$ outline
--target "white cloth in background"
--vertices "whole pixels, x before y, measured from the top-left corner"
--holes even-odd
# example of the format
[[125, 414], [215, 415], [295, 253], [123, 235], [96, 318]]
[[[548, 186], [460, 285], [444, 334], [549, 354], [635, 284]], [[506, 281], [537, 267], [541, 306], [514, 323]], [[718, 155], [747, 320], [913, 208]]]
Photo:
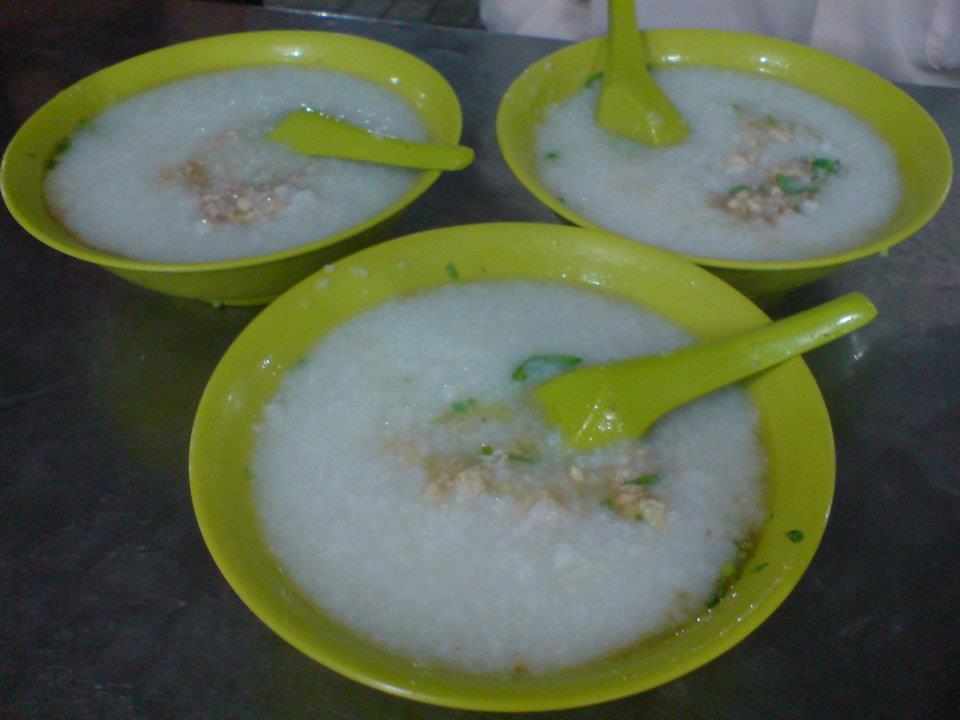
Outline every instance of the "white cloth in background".
[[[635, 0], [639, 25], [643, 27], [704, 27], [766, 34], [810, 45], [856, 62], [894, 81], [955, 87], [960, 87], [960, 0]], [[607, 19], [606, 0], [480, 0], [481, 19], [490, 31], [578, 40], [605, 34]]]

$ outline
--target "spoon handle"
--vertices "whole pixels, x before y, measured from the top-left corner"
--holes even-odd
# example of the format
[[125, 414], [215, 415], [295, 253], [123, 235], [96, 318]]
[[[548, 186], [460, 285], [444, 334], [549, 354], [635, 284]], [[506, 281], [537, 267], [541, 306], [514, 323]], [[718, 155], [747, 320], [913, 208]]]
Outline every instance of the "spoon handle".
[[[672, 392], [671, 409], [727, 385], [745, 378], [844, 336], [870, 322], [878, 313], [866, 295], [854, 292], [783, 319], [715, 341], [692, 346], [649, 359], [665, 375], [683, 377], [683, 383]], [[621, 363], [628, 374], [632, 363], [644, 361], [640, 360]], [[648, 379], [651, 366], [644, 369], [644, 377]]]
[[678, 405], [783, 362], [845, 335], [870, 322], [877, 314], [877, 310], [863, 293], [850, 293], [829, 302], [766, 325], [718, 340], [681, 349], [658, 358], [665, 365], [689, 369], [686, 397], [678, 397]]
[[876, 309], [862, 293], [850, 293], [827, 303], [789, 317], [715, 341], [691, 346], [667, 353], [585, 368], [561, 376], [541, 385], [534, 391], [551, 421], [561, 426], [572, 446], [585, 449], [623, 438], [640, 436], [657, 420], [668, 412], [692, 400], [776, 365], [847, 334], [866, 324], [876, 316]]
[[352, 160], [417, 169], [436, 170], [460, 170], [470, 165], [474, 158], [474, 151], [469, 147], [416, 142], [393, 137], [374, 134], [362, 128], [317, 112], [297, 111], [289, 115], [279, 122], [268, 135], [269, 140], [282, 143], [299, 153]]
[[644, 57], [644, 49], [639, 37], [635, 9], [634, 0], [608, 0], [608, 30], [609, 52], [615, 57], [617, 68], [627, 65], [634, 65]]

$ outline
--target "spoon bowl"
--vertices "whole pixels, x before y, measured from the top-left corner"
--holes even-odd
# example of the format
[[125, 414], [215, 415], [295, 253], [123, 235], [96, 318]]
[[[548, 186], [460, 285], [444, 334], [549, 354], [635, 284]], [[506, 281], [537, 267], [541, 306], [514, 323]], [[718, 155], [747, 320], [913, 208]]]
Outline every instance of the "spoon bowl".
[[689, 130], [678, 110], [655, 82], [646, 68], [646, 49], [642, 35], [638, 32], [633, 0], [609, 0], [609, 29], [603, 83], [597, 110], [597, 123], [601, 128], [630, 139], [654, 146], [665, 146], [679, 143], [687, 137]]
[[662, 416], [681, 405], [841, 337], [863, 326], [876, 317], [876, 308], [862, 293], [850, 293], [834, 300], [784, 319], [721, 339], [659, 355], [642, 357], [606, 365], [597, 365], [570, 372], [542, 384], [534, 390], [534, 396], [542, 406], [549, 421], [560, 428], [569, 444], [578, 449], [585, 450], [626, 438], [641, 436]]
[[424, 170], [460, 170], [471, 164], [474, 158], [473, 149], [463, 146], [417, 142], [373, 133], [353, 124], [313, 111], [302, 110], [290, 114], [278, 123], [268, 135], [269, 140], [281, 143], [302, 154], [330, 157]]

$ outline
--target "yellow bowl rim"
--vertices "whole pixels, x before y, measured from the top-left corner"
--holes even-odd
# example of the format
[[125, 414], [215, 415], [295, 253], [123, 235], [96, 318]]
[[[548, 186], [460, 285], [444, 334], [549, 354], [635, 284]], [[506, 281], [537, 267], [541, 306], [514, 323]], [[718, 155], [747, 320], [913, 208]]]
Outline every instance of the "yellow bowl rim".
[[[343, 654], [334, 647], [321, 646], [291, 629], [281, 612], [251, 600], [253, 580], [245, 576], [243, 568], [232, 565], [218, 539], [216, 517], [203, 488], [200, 437], [204, 427], [212, 424], [218, 399], [212, 389], [218, 376], [226, 373], [238, 346], [255, 343], [255, 335], [268, 332], [275, 314], [305, 311], [302, 301], [314, 292], [314, 286], [328, 278], [329, 269], [316, 272], [288, 290], [251, 322], [234, 341], [217, 366], [201, 398], [191, 435], [189, 464], [191, 496], [201, 533], [214, 561], [233, 590], [259, 619], [305, 655], [346, 677], [373, 688], [408, 699], [459, 709], [515, 712], [555, 710], [592, 705], [636, 694], [674, 680], [719, 657], [759, 627], [789, 595], [811, 562], [822, 539], [832, 504], [835, 470], [833, 435], [827, 411], [817, 384], [801, 357], [785, 363], [810, 387], [805, 399], [817, 419], [817, 431], [823, 431], [826, 456], [817, 459], [815, 473], [821, 476], [825, 503], [814, 510], [817, 525], [804, 527], [805, 540], [789, 558], [786, 565], [750, 606], [747, 617], [714, 638], [713, 642], [684, 657], [683, 661], [629, 682], [610, 678], [600, 687], [564, 689], [564, 695], [510, 695], [512, 688], [505, 686], [506, 694], [431, 690], [415, 680], [406, 683], [387, 680], [341, 658]], [[458, 245], [450, 240], [466, 234], [501, 233], [510, 238], [537, 233], [572, 237], [581, 236], [664, 264], [682, 268], [692, 284], [707, 284], [728, 301], [740, 321], [753, 325], [769, 321], [766, 315], [742, 294], [708, 272], [657, 248], [642, 246], [606, 231], [536, 223], [486, 223], [428, 230], [398, 238], [361, 251], [337, 263], [336, 271], [346, 275], [358, 268], [376, 266], [372, 259], [407, 244], [435, 241], [449, 244], [444, 255], [455, 255]], [[421, 290], [449, 280], [443, 279], [433, 284], [422, 284]], [[386, 300], [373, 300], [371, 308]], [[383, 654], [397, 657], [386, 649]], [[321, 335], [310, 340], [315, 344]]]
[[[804, 259], [759, 261], [735, 260], [690, 254], [661, 248], [700, 266], [745, 271], [784, 271], [813, 269], [843, 264], [881, 252], [910, 237], [924, 226], [938, 211], [947, 198], [952, 183], [953, 169], [952, 155], [942, 131], [925, 110], [905, 92], [888, 80], [857, 64], [822, 50], [784, 39], [753, 33], [715, 29], [683, 28], [659, 28], [642, 31], [648, 35], [665, 40], [704, 37], [722, 38], [733, 44], [762, 42], [773, 49], [827, 60], [849, 71], [871, 76], [886, 85], [891, 93], [905, 99], [929, 120], [936, 132], [945, 166], [939, 190], [908, 225], [900, 230], [871, 243], [855, 247], [840, 253]], [[526, 68], [511, 84], [501, 99], [496, 118], [496, 133], [501, 154], [515, 176], [527, 190], [559, 216], [577, 226], [609, 231], [604, 227], [578, 215], [542, 188], [538, 180], [525, 171], [504, 139], [508, 137], [506, 116], [511, 112], [509, 99], [515, 88], [523, 83], [531, 71], [580, 46], [600, 44], [603, 38], [593, 38], [568, 45], [545, 56]], [[683, 63], [672, 57], [662, 65]], [[782, 81], [790, 81], [783, 77], [776, 77]]]

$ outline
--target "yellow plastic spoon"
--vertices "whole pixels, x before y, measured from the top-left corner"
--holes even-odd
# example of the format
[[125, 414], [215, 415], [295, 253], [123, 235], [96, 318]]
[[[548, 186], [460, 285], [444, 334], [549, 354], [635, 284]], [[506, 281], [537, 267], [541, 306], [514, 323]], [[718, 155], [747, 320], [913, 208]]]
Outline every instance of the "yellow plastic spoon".
[[645, 45], [637, 26], [633, 0], [609, 0], [608, 7], [609, 18], [608, 23], [607, 49], [601, 94], [597, 110], [597, 123], [603, 129], [652, 146], [661, 146], [679, 143], [687, 137], [689, 130], [678, 110], [650, 76], [645, 64]]
[[474, 151], [468, 147], [421, 143], [372, 133], [353, 124], [313, 111], [301, 110], [287, 116], [277, 124], [267, 136], [271, 140], [285, 144], [295, 151], [304, 154], [354, 160], [417, 169], [440, 170], [460, 170], [470, 165], [474, 158]]
[[859, 293], [851, 293], [812, 309], [723, 339], [679, 349], [672, 352], [575, 370], [548, 381], [534, 389], [533, 394], [542, 406], [549, 422], [558, 426], [571, 446], [585, 450], [626, 438], [642, 436], [654, 422], [671, 410], [717, 389], [757, 373], [847, 334], [868, 323], [876, 316], [876, 309], [867, 297]]

